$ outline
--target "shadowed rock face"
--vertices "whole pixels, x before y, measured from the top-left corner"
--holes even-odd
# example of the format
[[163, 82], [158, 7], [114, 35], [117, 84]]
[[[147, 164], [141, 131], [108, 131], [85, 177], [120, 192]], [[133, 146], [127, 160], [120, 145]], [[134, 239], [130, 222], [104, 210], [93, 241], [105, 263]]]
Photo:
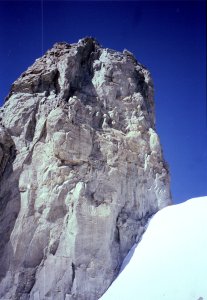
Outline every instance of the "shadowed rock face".
[[1, 253], [0, 260], [0, 299], [25, 300], [29, 299], [82, 300], [97, 300], [106, 290], [118, 273], [120, 265], [131, 247], [141, 237], [148, 219], [161, 208], [170, 204], [169, 179], [168, 172], [154, 124], [153, 84], [149, 73], [126, 49], [123, 53], [108, 49], [104, 49], [93, 38], [84, 38], [76, 44], [58, 43], [15, 81], [0, 113], [2, 127], [0, 129], [0, 173], [1, 179], [0, 202]]

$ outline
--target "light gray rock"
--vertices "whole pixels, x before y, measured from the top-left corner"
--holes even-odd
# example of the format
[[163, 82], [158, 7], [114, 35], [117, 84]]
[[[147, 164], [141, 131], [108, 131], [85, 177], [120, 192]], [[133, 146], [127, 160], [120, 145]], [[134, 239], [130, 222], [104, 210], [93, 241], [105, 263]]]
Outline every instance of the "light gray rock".
[[96, 300], [104, 293], [116, 276], [124, 258], [135, 242], [139, 240], [150, 217], [161, 208], [171, 203], [169, 187], [169, 172], [163, 157], [159, 138], [155, 130], [154, 117], [153, 86], [150, 74], [128, 51], [120, 52], [103, 48], [93, 38], [83, 38], [76, 44], [57, 43], [15, 81], [1, 111], [0, 146], [0, 173], [1, 178], [0, 203], [1, 252], [0, 261], [0, 299], [25, 300], [62, 299]]

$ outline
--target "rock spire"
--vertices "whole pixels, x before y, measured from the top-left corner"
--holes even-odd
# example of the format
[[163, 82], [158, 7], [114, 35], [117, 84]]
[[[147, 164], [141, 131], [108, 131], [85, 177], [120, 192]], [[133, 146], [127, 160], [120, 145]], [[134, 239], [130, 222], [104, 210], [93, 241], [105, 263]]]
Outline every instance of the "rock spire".
[[123, 260], [130, 249], [140, 238], [150, 217], [163, 207], [170, 204], [169, 178], [167, 166], [163, 158], [160, 142], [155, 129], [154, 118], [153, 85], [149, 71], [139, 63], [129, 51], [119, 52], [101, 47], [94, 38], [83, 38], [77, 44], [57, 43], [32, 65], [15, 81], [0, 113], [0, 267], [0, 299], [25, 300], [97, 300], [104, 293], [116, 276]]

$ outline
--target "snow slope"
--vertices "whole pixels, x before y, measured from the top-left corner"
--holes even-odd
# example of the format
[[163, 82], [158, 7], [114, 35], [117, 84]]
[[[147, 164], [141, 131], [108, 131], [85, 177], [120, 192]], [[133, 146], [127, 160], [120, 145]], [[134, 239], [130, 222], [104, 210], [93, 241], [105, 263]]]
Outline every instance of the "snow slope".
[[[124, 269], [113, 283], [108, 290], [100, 299], [103, 300], [201, 300], [207, 300], [207, 197], [193, 198], [181, 204], [166, 207], [157, 213], [152, 219], [141, 241], [136, 248], [126, 259], [123, 264]], [[132, 256], [129, 262], [130, 256]]]

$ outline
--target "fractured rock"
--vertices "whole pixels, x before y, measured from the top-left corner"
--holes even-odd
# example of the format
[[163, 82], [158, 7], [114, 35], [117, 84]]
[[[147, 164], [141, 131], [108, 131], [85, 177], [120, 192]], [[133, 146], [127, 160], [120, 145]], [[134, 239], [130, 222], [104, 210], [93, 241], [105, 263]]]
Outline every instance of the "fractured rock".
[[25, 300], [32, 299], [61, 299], [97, 300], [106, 290], [117, 275], [122, 261], [135, 242], [139, 240], [150, 217], [163, 207], [171, 203], [169, 187], [169, 173], [163, 157], [159, 138], [155, 130], [154, 115], [153, 86], [149, 71], [136, 61], [132, 54], [124, 53], [102, 48], [94, 38], [83, 38], [77, 44], [57, 43], [40, 58], [15, 81], [0, 113], [2, 128], [0, 132], [0, 171], [1, 177], [0, 204], [1, 246], [0, 299]]

